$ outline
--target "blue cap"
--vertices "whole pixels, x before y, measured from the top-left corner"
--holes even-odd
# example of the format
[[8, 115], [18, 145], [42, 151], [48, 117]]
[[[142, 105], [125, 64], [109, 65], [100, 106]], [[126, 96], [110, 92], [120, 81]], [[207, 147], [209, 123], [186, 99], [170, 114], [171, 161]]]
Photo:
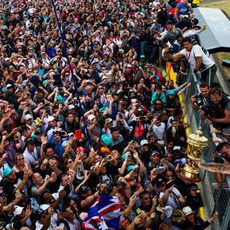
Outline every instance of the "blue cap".
[[6, 88], [2, 88], [2, 92], [4, 93], [8, 91], [8, 89]]
[[8, 177], [6, 176], [10, 175], [13, 171], [9, 166], [5, 168], [3, 172], [3, 177]]
[[101, 137], [101, 139], [106, 146], [111, 146], [112, 144], [112, 138], [106, 135], [107, 134], [102, 134]]
[[135, 165], [129, 165], [127, 168], [127, 172], [129, 172], [135, 168]]
[[175, 95], [175, 90], [167, 90], [167, 95]]

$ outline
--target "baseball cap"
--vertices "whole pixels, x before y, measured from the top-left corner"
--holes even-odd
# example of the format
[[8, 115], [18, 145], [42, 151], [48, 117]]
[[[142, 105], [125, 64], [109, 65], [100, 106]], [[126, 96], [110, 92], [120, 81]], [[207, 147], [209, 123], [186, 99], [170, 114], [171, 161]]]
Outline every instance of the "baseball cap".
[[167, 94], [170, 95], [175, 95], [175, 90], [167, 90]]
[[173, 208], [170, 206], [165, 206], [164, 209], [164, 213], [167, 218], [170, 218], [172, 216]]
[[45, 212], [43, 209], [39, 208], [36, 212], [35, 214], [38, 220], [39, 219], [40, 219]]
[[90, 121], [94, 119], [95, 119], [95, 115], [90, 114], [88, 117], [88, 121], [89, 119]]
[[9, 90], [5, 87], [3, 88], [2, 89], [3, 94], [4, 93], [8, 91]]
[[47, 123], [55, 120], [56, 119], [52, 116], [49, 116], [47, 120]]
[[105, 121], [109, 123], [113, 121], [113, 119], [111, 118], [106, 118]]
[[129, 165], [127, 168], [127, 172], [129, 172], [135, 168], [135, 165]]
[[6, 87], [7, 89], [13, 87], [11, 84], [7, 84]]
[[110, 146], [112, 143], [112, 138], [105, 134], [102, 134], [101, 137], [102, 142], [107, 146]]
[[191, 184], [189, 188], [191, 190], [199, 190], [198, 185], [196, 184]]
[[63, 148], [68, 146], [68, 141], [66, 140], [67, 141], [63, 141], [62, 146]]
[[185, 216], [186, 214], [186, 216], [192, 214], [193, 213], [193, 209], [192, 211], [191, 207], [187, 206], [182, 209], [182, 210]]
[[102, 153], [109, 154], [110, 154], [110, 149], [107, 147], [101, 147], [101, 149], [100, 149]]
[[26, 122], [27, 120], [32, 119], [32, 116], [30, 114], [26, 114], [25, 117]]
[[174, 24], [173, 21], [169, 20], [166, 22], [166, 25], [173, 25]]
[[23, 209], [23, 207], [17, 206], [15, 206], [15, 209], [13, 213], [14, 217], [21, 214]]
[[148, 141], [145, 139], [140, 142], [140, 146], [148, 145]]
[[79, 190], [80, 195], [82, 193], [88, 192], [90, 188], [88, 188], [90, 187], [86, 185], [82, 185]]
[[73, 104], [69, 104], [71, 105], [68, 105], [68, 109], [70, 110], [75, 109], [75, 106]]
[[160, 153], [156, 151], [153, 151], [151, 155], [152, 156], [156, 155], [156, 154], [160, 155]]
[[8, 165], [4, 170], [3, 173], [3, 177], [7, 177], [9, 175], [13, 172], [12, 167], [11, 169]]

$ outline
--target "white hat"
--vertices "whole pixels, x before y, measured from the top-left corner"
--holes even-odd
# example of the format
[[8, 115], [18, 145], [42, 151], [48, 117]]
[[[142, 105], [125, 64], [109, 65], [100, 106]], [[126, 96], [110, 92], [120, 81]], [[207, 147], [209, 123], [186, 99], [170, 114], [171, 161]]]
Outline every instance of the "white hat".
[[68, 146], [68, 141], [66, 140], [62, 142], [62, 146], [63, 148]]
[[6, 88], [9, 88], [13, 86], [10, 84], [8, 84], [7, 83]]
[[193, 213], [193, 209], [192, 211], [191, 207], [187, 206], [182, 209], [182, 210], [185, 216], [186, 214], [186, 216], [192, 214]]
[[106, 118], [105, 121], [109, 123], [113, 121], [113, 119], [111, 118]]
[[17, 206], [15, 206], [15, 208], [14, 213], [13, 211], [14, 216], [20, 215], [22, 213], [23, 207]]
[[170, 218], [172, 216], [173, 208], [170, 206], [165, 206], [164, 209], [164, 213], [167, 218]]
[[131, 98], [131, 103], [137, 103], [138, 101], [138, 100], [133, 98], [132, 100]]
[[32, 119], [32, 116], [30, 114], [26, 114], [25, 117], [26, 122], [27, 120]]
[[40, 209], [44, 210], [44, 211], [48, 209], [50, 206], [46, 204], [42, 204], [41, 206], [40, 204]]
[[147, 143], [149, 142], [145, 139], [141, 141], [140, 144], [142, 146], [149, 144]]
[[69, 106], [68, 104], [68, 109], [71, 110], [75, 108], [76, 107], [72, 104], [70, 104]]
[[48, 123], [51, 121], [55, 120], [56, 119], [52, 116], [49, 116], [47, 120], [47, 124]]
[[174, 146], [173, 149], [173, 151], [177, 150], [181, 150], [181, 146]]
[[90, 114], [88, 117], [88, 121], [89, 119], [90, 121], [94, 119], [95, 119], [95, 115]]

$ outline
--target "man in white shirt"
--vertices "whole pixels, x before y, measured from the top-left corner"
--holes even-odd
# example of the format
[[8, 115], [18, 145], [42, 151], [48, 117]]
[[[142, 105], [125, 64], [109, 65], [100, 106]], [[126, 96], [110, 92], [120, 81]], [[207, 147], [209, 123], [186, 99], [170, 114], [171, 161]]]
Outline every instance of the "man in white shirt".
[[193, 45], [191, 39], [187, 37], [182, 40], [182, 45], [184, 48], [179, 52], [173, 55], [168, 54], [174, 59], [172, 60], [176, 61], [180, 59], [180, 58], [185, 57], [185, 58], [190, 65], [191, 68], [194, 73], [201, 72], [202, 80], [206, 82], [210, 85], [213, 81], [216, 74], [217, 67], [216, 66], [214, 62], [203, 52], [202, 48], [198, 45]]

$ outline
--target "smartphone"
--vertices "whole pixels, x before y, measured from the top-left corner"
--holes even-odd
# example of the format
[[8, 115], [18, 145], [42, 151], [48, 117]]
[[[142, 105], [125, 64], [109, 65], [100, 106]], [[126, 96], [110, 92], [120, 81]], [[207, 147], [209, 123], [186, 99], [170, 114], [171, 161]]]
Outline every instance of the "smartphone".
[[82, 139], [82, 134], [81, 129], [77, 129], [79, 130], [75, 130], [75, 134], [76, 140], [78, 140]]

